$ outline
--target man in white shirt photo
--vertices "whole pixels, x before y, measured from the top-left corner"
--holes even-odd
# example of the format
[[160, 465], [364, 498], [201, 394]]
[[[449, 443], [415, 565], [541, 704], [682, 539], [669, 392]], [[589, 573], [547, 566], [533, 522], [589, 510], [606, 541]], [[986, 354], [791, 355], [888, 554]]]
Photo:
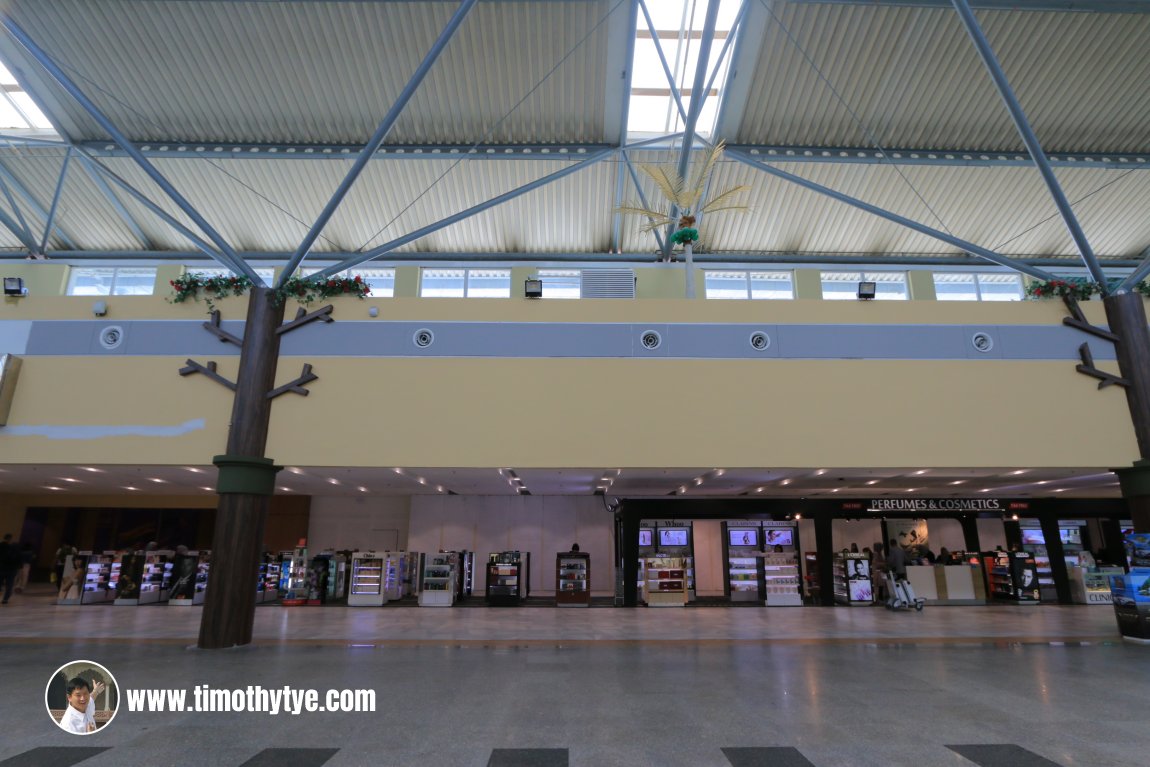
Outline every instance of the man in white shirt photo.
[[77, 734], [88, 734], [96, 731], [95, 717], [95, 699], [105, 690], [104, 682], [97, 682], [93, 685], [81, 677], [77, 676], [68, 681], [66, 688], [68, 707], [59, 723], [60, 727], [69, 732]]

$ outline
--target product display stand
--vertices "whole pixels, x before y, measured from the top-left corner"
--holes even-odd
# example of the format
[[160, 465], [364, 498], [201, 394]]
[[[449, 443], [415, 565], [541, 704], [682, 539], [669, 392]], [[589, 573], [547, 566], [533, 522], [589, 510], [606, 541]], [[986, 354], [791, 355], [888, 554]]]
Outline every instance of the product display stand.
[[1019, 604], [1038, 604], [1040, 600], [1040, 591], [1037, 568], [1033, 555], [1027, 552], [999, 552], [987, 552], [983, 557], [991, 599], [1015, 602]]
[[647, 559], [647, 604], [651, 607], [684, 607], [687, 601], [686, 576], [683, 558], [673, 557], [653, 557]]
[[197, 574], [200, 557], [199, 552], [190, 552], [183, 554], [175, 554], [172, 563], [172, 580], [168, 602], [168, 606], [191, 606], [196, 603], [195, 598], [199, 585], [197, 581]]
[[589, 554], [578, 552], [557, 553], [556, 574], [556, 606], [590, 606], [590, 581]]
[[87, 568], [87, 564], [93, 552], [82, 552], [66, 557], [58, 591], [57, 605], [80, 605], [81, 601]]
[[306, 547], [301, 547], [295, 549], [290, 555], [286, 554], [282, 560], [281, 587], [284, 592], [281, 601], [282, 606], [299, 606], [308, 604], [308, 575], [309, 565]]
[[114, 598], [115, 592], [110, 580], [114, 555], [107, 552], [103, 554], [89, 556], [86, 565], [86, 569], [81, 597], [81, 604], [103, 603]]
[[782, 553], [770, 552], [762, 555], [762, 563], [765, 597], [764, 603], [768, 606], [802, 606], [801, 582], [797, 560], [793, 553]]
[[384, 589], [386, 573], [384, 556], [372, 551], [353, 552], [351, 572], [351, 587], [347, 602], [348, 606], [382, 606], [388, 600]]
[[173, 552], [167, 551], [157, 551], [146, 554], [144, 563], [139, 595], [139, 604], [155, 603], [168, 601], [170, 592], [173, 563], [171, 559]]
[[486, 603], [492, 606], [517, 606], [528, 596], [529, 562], [530, 554], [517, 551], [506, 551], [490, 554], [486, 571]]
[[421, 580], [422, 584], [419, 599], [419, 606], [448, 607], [454, 604], [455, 555], [451, 552], [443, 552], [436, 554], [427, 554]]
[[869, 555], [861, 553], [840, 554], [835, 555], [834, 566], [834, 597], [836, 603], [852, 606], [868, 605], [873, 604], [874, 594], [870, 571]]

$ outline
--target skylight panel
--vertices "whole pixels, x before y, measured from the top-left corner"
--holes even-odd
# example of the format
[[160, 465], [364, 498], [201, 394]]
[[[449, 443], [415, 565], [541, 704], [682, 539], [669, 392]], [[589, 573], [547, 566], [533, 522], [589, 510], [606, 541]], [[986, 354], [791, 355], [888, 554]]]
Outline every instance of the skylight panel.
[[[668, 67], [671, 71], [684, 108], [689, 112], [701, 41], [701, 35], [709, 2], [720, 2], [715, 33], [707, 69], [707, 81], [716, 70], [715, 64], [731, 31], [740, 6], [740, 0], [662, 0], [647, 4]], [[643, 15], [638, 14], [628, 117], [628, 133], [674, 133], [683, 129], [684, 122], [673, 99], [671, 86], [659, 57], [654, 39]], [[695, 131], [705, 137], [713, 133], [719, 105], [726, 83], [730, 50], [721, 63], [707, 95]]]
[[0, 64], [0, 100], [0, 130], [35, 131], [39, 133], [49, 133], [55, 135], [55, 131], [51, 123], [30, 97], [22, 88], [7, 67]]

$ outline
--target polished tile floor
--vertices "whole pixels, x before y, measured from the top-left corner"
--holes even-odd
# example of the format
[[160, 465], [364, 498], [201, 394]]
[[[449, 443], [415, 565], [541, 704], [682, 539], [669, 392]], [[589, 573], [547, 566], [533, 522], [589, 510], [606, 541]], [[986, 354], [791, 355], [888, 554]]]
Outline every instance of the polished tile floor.
[[[191, 765], [306, 767], [355, 765], [551, 766], [772, 767], [871, 765], [1029, 767], [1038, 765], [1140, 767], [1150, 764], [1150, 729], [1144, 722], [1150, 699], [1150, 648], [1122, 643], [1109, 607], [929, 607], [920, 614], [875, 608], [673, 609], [435, 609], [259, 606], [253, 646], [221, 651], [193, 650], [201, 608], [88, 606], [60, 607], [33, 593], [0, 608], [0, 722], [0, 767]], [[90, 737], [71, 736], [57, 729], [44, 709], [44, 690], [53, 671], [68, 660], [94, 659], [111, 670], [121, 690], [216, 688], [373, 688], [378, 695], [375, 713], [229, 713], [130, 711], [123, 702], [113, 723]]]

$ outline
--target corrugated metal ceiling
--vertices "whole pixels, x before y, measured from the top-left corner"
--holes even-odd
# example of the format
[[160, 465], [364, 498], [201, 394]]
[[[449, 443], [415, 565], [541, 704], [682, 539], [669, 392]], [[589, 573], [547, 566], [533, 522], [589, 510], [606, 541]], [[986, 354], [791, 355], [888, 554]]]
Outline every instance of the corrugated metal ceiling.
[[[454, 10], [453, 2], [242, 2], [14, 0], [6, 8], [131, 138], [143, 142], [362, 143], [368, 138]], [[1018, 150], [1022, 144], [956, 16], [945, 9], [773, 3], [762, 40], [752, 40], [752, 83], [734, 141], [743, 144], [873, 146], [872, 135], [886, 147]], [[386, 141], [390, 144], [615, 143], [612, 58], [629, 5], [621, 0], [517, 1], [480, 1], [409, 104]], [[1142, 50], [1150, 34], [1150, 14], [978, 12], [1048, 151], [1150, 153], [1150, 59]], [[1036, 171], [1030, 168], [789, 163], [782, 168], [1003, 253], [1036, 257], [1071, 256], [1076, 252]], [[225, 154], [154, 162], [238, 251], [273, 253], [293, 252], [354, 159], [238, 159]], [[316, 244], [316, 254], [365, 250], [569, 165], [561, 159], [425, 159], [373, 160]], [[640, 220], [623, 218], [619, 244], [612, 237], [620, 163], [614, 158], [400, 248], [400, 253], [602, 254], [616, 246], [640, 258], [655, 251], [654, 237], [639, 233]], [[954, 254], [946, 245], [728, 160], [719, 165], [711, 188], [749, 184], [750, 215], [723, 214], [703, 222], [703, 249], [738, 254]], [[1150, 171], [1098, 167], [1058, 169], [1057, 174], [1099, 256], [1130, 259], [1150, 245]], [[136, 235], [78, 163], [73, 163], [60, 203], [58, 223], [81, 251], [192, 251], [190, 243], [122, 193], [118, 195], [144, 234]], [[0, 50], [73, 140], [106, 139], [104, 132], [5, 35]], [[63, 149], [0, 146], [0, 161], [47, 210], [63, 158]], [[186, 220], [129, 159], [101, 159], [182, 222]], [[22, 248], [12, 233], [0, 229], [0, 247], [18, 255]], [[673, 161], [674, 153], [643, 151], [635, 159]], [[71, 250], [63, 238], [52, 237], [49, 250]]]

